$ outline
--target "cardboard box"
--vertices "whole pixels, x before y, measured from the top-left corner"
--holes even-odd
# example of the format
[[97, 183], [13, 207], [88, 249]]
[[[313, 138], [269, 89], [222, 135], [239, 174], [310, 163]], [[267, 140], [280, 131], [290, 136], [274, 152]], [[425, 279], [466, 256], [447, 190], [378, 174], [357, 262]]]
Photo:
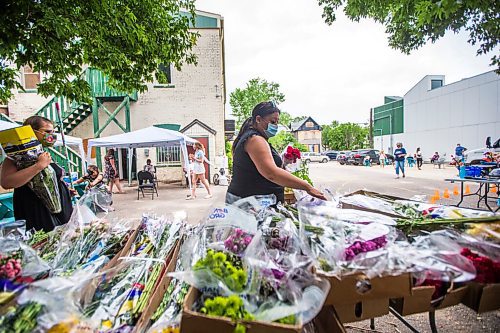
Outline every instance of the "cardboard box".
[[334, 307], [339, 319], [340, 319], [341, 323], [348, 323], [353, 322], [360, 321], [385, 315], [389, 313], [389, 299], [375, 299], [371, 300], [366, 300], [350, 304], [335, 305]]
[[[229, 319], [230, 318], [209, 316], [192, 310], [193, 305], [199, 296], [199, 291], [191, 286], [185, 299], [182, 313], [181, 324], [181, 331], [184, 333], [204, 333], [208, 332], [225, 333], [233, 333], [233, 332], [237, 324]], [[246, 333], [302, 333], [302, 325], [288, 325], [273, 323], [254, 321], [249, 322], [244, 321], [240, 322], [247, 328]]]
[[150, 300], [144, 311], [136, 324], [134, 332], [140, 333], [145, 331], [149, 324], [151, 318], [161, 303], [164, 295], [169, 285], [172, 278], [166, 274], [176, 271], [175, 270], [180, 248], [181, 241], [178, 241], [173, 251], [167, 260], [168, 264], [155, 290], [152, 295]]
[[288, 204], [293, 204], [297, 202], [295, 201], [297, 201], [294, 193], [293, 192], [291, 193], [285, 193], [284, 196], [285, 202]]
[[333, 306], [324, 306], [318, 316], [313, 320], [315, 331], [317, 333], [346, 333], [345, 329]]
[[[376, 277], [372, 279], [368, 279], [362, 274], [356, 274], [345, 276], [340, 280], [334, 277], [319, 275], [329, 280], [331, 287], [325, 303], [327, 305], [334, 305], [354, 304], [368, 300], [375, 300], [395, 298], [410, 296], [412, 291], [412, 278], [410, 273], [406, 273], [398, 276], [394, 276]], [[368, 280], [371, 286], [369, 290], [362, 294], [357, 291], [357, 283], [364, 280]]]
[[468, 285], [468, 291], [461, 302], [478, 313], [482, 313], [486, 312], [493, 311], [500, 309], [500, 283], [494, 284], [482, 284], [473, 282]]
[[102, 267], [101, 271], [107, 270], [115, 266], [118, 262], [121, 257], [127, 256], [129, 251], [133, 244], [139, 232], [139, 228], [134, 228], [136, 229], [132, 229], [132, 233], [130, 234], [129, 238], [122, 249], [105, 265]]
[[459, 304], [467, 293], [468, 288], [466, 286], [459, 288], [453, 290], [444, 296], [443, 300], [434, 306], [432, 304], [432, 295], [436, 287], [432, 286], [420, 286], [412, 288], [412, 295], [401, 298], [391, 300], [391, 307], [400, 314], [404, 316], [419, 313], [428, 312], [432, 310], [436, 310], [441, 309]]

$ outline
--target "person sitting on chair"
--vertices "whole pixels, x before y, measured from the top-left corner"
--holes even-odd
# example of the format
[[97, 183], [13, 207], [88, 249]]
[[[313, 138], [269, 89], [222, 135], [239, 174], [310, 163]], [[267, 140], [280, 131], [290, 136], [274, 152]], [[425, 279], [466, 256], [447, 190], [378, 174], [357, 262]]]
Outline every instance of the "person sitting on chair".
[[79, 184], [84, 182], [88, 182], [86, 189], [89, 189], [94, 187], [98, 187], [104, 184], [103, 180], [104, 178], [103, 174], [101, 173], [96, 165], [89, 165], [87, 169], [87, 174], [77, 180], [76, 180], [75, 184]]
[[430, 161], [432, 162], [430, 163], [437, 163], [439, 160], [440, 156], [438, 152], [435, 152], [433, 156], [432, 156]]
[[152, 163], [151, 159], [147, 159], [146, 164], [143, 170], [148, 172], [155, 176], [156, 169], [154, 165], [152, 165]]

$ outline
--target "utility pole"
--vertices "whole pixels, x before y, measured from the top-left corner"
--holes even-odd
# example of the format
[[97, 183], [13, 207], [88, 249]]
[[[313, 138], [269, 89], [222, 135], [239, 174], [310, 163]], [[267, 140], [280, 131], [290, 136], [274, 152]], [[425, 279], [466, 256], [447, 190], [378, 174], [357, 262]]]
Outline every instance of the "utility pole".
[[374, 145], [373, 138], [373, 108], [370, 108], [370, 117], [369, 134], [369, 140], [370, 148], [374, 148], [373, 145]]

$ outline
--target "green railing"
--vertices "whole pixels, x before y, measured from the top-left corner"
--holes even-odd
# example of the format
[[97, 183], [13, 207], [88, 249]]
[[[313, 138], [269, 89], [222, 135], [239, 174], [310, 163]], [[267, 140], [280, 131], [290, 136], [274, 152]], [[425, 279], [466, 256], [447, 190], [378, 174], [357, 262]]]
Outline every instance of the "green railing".
[[131, 100], [137, 101], [138, 97], [137, 91], [130, 94], [124, 92], [118, 91], [111, 87], [108, 83], [108, 79], [100, 70], [93, 68], [88, 68], [85, 72], [86, 81], [89, 83], [91, 89], [91, 93], [93, 97], [120, 97], [129, 96]]
[[62, 166], [69, 166], [69, 171], [73, 172], [77, 172], [79, 176], [83, 175], [84, 171], [84, 167], [83, 160], [79, 154], [74, 150], [68, 147], [67, 146], [68, 156], [68, 160], [67, 162], [63, 147], [57, 146], [59, 147], [50, 148], [49, 151], [54, 162]]
[[37, 110], [36, 115], [42, 116], [51, 120], [58, 125], [59, 120], [56, 107], [56, 103], [58, 103], [61, 111], [62, 121], [68, 117], [79, 107], [78, 103], [74, 102], [70, 102], [66, 97], [60, 96], [55, 96], [46, 103], [46, 104]]

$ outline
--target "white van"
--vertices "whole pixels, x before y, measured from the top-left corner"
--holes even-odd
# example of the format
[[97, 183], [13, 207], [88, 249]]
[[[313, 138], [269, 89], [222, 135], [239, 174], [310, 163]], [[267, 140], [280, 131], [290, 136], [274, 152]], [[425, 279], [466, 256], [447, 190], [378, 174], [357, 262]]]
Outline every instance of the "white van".
[[485, 153], [490, 152], [492, 153], [494, 157], [500, 154], [500, 138], [497, 139], [492, 146], [491, 141], [491, 137], [488, 137], [486, 141], [486, 147], [478, 149], [464, 151], [464, 155], [465, 163], [471, 165], [478, 164], [482, 161], [485, 156]]

